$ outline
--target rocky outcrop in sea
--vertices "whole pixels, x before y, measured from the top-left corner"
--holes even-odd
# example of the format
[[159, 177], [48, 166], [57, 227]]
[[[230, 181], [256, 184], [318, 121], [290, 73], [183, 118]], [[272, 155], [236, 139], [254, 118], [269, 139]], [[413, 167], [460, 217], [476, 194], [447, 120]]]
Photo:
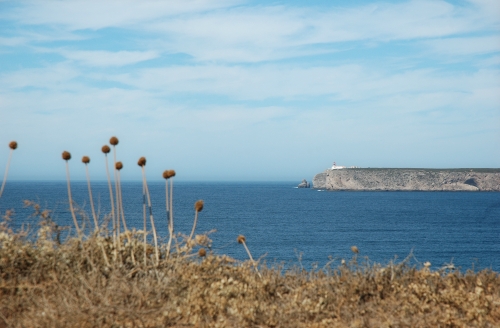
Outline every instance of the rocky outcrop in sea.
[[350, 168], [333, 170], [329, 169], [316, 175], [313, 179], [313, 188], [317, 189], [336, 190], [370, 190], [393, 191], [401, 190], [412, 191], [500, 191], [500, 169], [410, 169], [388, 168]]
[[303, 179], [301, 183], [296, 187], [301, 188], [310, 188], [310, 186], [309, 182], [305, 179]]

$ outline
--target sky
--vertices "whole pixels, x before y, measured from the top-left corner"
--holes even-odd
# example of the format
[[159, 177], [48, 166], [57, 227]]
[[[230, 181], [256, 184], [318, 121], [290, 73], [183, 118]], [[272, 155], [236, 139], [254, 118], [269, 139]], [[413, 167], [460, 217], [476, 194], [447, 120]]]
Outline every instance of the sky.
[[147, 160], [146, 172], [149, 180], [159, 180], [164, 169], [176, 169], [178, 180], [193, 181], [298, 181], [308, 179], [330, 167], [335, 160], [338, 165], [366, 167], [416, 167], [433, 168], [500, 167], [500, 0], [442, 1], [300, 1], [188, 0], [148, 1], [112, 0], [22, 1], [0, 0], [0, 170], [4, 170], [9, 154], [8, 142], [16, 140], [19, 146], [13, 154], [9, 175], [11, 180], [65, 180], [66, 172], [61, 153], [66, 150], [73, 155], [69, 162], [72, 179], [85, 179], [85, 169], [80, 157], [90, 156], [89, 172], [93, 180], [105, 179], [105, 159], [100, 149], [113, 136], [120, 138], [115, 155], [123, 162], [122, 179], [141, 180], [141, 171], [136, 162], [143, 155]]

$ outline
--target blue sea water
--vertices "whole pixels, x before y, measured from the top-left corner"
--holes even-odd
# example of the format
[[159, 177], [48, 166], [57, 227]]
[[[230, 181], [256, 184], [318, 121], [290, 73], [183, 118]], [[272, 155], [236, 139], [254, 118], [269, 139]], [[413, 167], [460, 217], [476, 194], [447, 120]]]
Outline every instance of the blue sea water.
[[[283, 262], [287, 265], [300, 265], [309, 270], [315, 262], [320, 268], [332, 258], [334, 267], [343, 258], [348, 260], [353, 256], [349, 248], [355, 244], [360, 250], [359, 256], [383, 264], [395, 259], [399, 262], [412, 252], [414, 256], [411, 263], [430, 261], [435, 269], [451, 262], [462, 270], [490, 268], [500, 273], [500, 192], [333, 192], [294, 188], [296, 182], [268, 183], [214, 183], [174, 182], [174, 222], [176, 231], [189, 234], [193, 223], [194, 213], [193, 205], [199, 199], [204, 199], [205, 205], [199, 216], [198, 233], [217, 229], [211, 236], [214, 253], [228, 255], [242, 260], [247, 258], [245, 251], [235, 240], [239, 234], [245, 235], [248, 246], [255, 258], [263, 257], [268, 263]], [[23, 208], [23, 199], [32, 200], [53, 211], [52, 215], [59, 225], [73, 226], [69, 209], [65, 182], [44, 182], [8, 181], [3, 195], [0, 199], [0, 209], [2, 216], [7, 209], [14, 209], [16, 213], [10, 225], [19, 228], [23, 223], [36, 227], [38, 220], [31, 216], [33, 209]], [[143, 221], [142, 182], [122, 182], [125, 215], [129, 226], [142, 229]], [[165, 209], [165, 182], [153, 182], [148, 184], [152, 197], [153, 213], [159, 234], [164, 240], [168, 236]], [[100, 217], [110, 212], [109, 197], [107, 182], [92, 182], [92, 189], [95, 201], [100, 211]], [[77, 204], [91, 215], [86, 181], [72, 182], [72, 193]]]

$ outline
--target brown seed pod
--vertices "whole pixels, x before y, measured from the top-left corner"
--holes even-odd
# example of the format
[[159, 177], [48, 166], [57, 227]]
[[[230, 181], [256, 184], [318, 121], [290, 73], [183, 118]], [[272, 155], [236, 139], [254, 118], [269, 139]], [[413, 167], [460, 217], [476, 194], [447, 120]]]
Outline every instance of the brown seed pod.
[[203, 200], [198, 200], [197, 202], [196, 200], [194, 207], [196, 212], [199, 212], [203, 210], [204, 202]]
[[102, 148], [102, 151], [104, 154], [108, 154], [110, 151], [110, 147], [108, 145], [104, 145]]
[[138, 161], [138, 166], [141, 166], [142, 167], [146, 165], [146, 159], [145, 157], [141, 157]]
[[241, 235], [240, 234], [237, 238], [238, 243], [242, 244], [246, 242], [246, 240], [245, 236]]
[[16, 149], [18, 145], [16, 141], [11, 141], [9, 144], [9, 148], [13, 150], [14, 150]]
[[112, 137], [111, 137], [109, 142], [110, 142], [111, 145], [116, 146], [119, 142], [118, 138], [114, 136]]
[[351, 246], [351, 251], [356, 254], [360, 253], [359, 252], [359, 248], [358, 250], [357, 246]]
[[90, 158], [87, 156], [83, 156], [82, 159], [82, 163], [87, 164], [90, 162]]
[[206, 255], [206, 250], [204, 248], [200, 248], [198, 252], [198, 255], [201, 257], [205, 257]]
[[168, 179], [176, 175], [175, 170], [165, 170], [163, 173], [163, 177], [164, 179]]
[[67, 161], [71, 159], [71, 154], [69, 152], [65, 151], [62, 153], [62, 157], [64, 161], [65, 160]]
[[122, 162], [117, 162], [115, 165], [116, 170], [120, 170], [124, 167], [123, 166]]

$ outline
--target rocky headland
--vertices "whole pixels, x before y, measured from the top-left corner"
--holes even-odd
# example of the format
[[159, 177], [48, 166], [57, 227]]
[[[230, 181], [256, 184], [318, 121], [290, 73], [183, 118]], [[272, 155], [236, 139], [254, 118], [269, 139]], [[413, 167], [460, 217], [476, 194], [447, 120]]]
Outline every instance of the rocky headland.
[[316, 175], [313, 179], [313, 188], [317, 189], [334, 190], [397, 191], [500, 191], [500, 169], [420, 169], [384, 168], [347, 168], [345, 169], [328, 169], [323, 172]]

